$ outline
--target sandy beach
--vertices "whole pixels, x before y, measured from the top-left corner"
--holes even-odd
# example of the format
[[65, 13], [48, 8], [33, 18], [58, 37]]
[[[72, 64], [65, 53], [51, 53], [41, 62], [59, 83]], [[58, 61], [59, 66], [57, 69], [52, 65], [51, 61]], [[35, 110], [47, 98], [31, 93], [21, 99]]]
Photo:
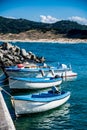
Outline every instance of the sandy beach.
[[70, 43], [74, 44], [75, 42], [75, 44], [78, 43], [76, 44], [81, 43], [87, 43], [87, 39], [73, 39], [63, 38], [59, 38], [57, 39], [35, 39], [37, 40], [33, 39], [35, 40], [31, 39], [33, 40], [29, 39], [23, 39], [25, 40], [16, 39], [12, 39], [14, 40], [10, 39], [12, 40], [8, 39], [4, 39], [6, 40], [0, 39], [1, 42], [14, 42], [12, 43], [19, 42], [28, 42], [32, 43], [33, 42], [37, 42], [50, 43], [67, 43], [65, 44]]

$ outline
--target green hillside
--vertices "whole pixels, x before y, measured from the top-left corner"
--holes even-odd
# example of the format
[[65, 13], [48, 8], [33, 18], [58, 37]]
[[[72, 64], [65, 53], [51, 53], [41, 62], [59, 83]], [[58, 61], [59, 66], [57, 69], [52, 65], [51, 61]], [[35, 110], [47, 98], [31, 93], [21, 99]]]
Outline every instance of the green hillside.
[[60, 21], [52, 24], [48, 24], [39, 22], [36, 22], [24, 19], [12, 19], [8, 18], [0, 17], [0, 33], [5, 34], [9, 33], [16, 34], [20, 34], [18, 33], [23, 32], [31, 30], [42, 31], [40, 32], [47, 33], [45, 32], [49, 31], [55, 34], [55, 35], [60, 34], [66, 34], [65, 36], [69, 38], [83, 38], [83, 39], [87, 38], [87, 26], [85, 25], [81, 25], [76, 22], [65, 20]]

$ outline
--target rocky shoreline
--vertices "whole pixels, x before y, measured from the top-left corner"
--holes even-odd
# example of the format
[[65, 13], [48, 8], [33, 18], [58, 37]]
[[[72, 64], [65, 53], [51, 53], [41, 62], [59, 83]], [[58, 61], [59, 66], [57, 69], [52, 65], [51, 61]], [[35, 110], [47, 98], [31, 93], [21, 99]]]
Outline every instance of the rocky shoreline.
[[51, 43], [61, 43], [65, 44], [63, 43], [68, 44], [68, 43], [71, 44], [86, 43], [87, 43], [87, 39], [73, 39], [63, 38], [60, 38], [56, 39], [36, 39], [36, 40], [34, 39], [30, 40], [32, 39], [27, 39], [23, 40], [19, 39], [20, 40], [16, 39], [12, 39], [10, 40], [8, 39], [0, 40], [2, 43], [0, 46], [0, 64], [2, 64], [3, 62], [4, 66], [10, 66], [15, 65], [21, 63], [27, 62], [36, 63], [41, 63], [45, 61], [45, 58], [43, 57], [39, 57], [34, 54], [35, 53], [30, 52], [26, 52], [26, 50], [24, 49], [20, 49], [18, 46], [14, 45], [13, 45], [10, 43], [8, 42], [14, 42], [12, 43], [21, 42], [31, 42], [29, 43], [36, 42]]
[[26, 50], [25, 49], [21, 49], [21, 48], [15, 45], [13, 45], [7, 42], [5, 42], [1, 44], [0, 47], [0, 64], [2, 67], [6, 66], [10, 66], [15, 65], [26, 62], [31, 63], [42, 63], [46, 60], [45, 59], [44, 57], [39, 57], [37, 56], [33, 53], [29, 51], [30, 52], [26, 52]]

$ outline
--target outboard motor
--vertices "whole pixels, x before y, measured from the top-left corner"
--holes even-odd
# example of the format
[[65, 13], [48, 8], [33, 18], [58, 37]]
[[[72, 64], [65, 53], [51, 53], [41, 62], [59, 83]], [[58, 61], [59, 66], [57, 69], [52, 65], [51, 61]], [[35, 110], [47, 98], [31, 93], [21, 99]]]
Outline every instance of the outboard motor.
[[62, 78], [58, 75], [55, 75], [55, 78]]

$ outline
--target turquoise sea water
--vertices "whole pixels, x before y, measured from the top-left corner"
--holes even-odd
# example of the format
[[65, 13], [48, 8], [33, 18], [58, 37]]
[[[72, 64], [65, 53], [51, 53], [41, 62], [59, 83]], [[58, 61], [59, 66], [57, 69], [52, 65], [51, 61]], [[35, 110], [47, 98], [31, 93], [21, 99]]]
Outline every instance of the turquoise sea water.
[[[87, 44], [67, 44], [49, 43], [13, 43], [22, 48], [24, 48], [28, 51], [32, 51], [34, 53], [39, 56], [44, 56], [46, 59], [46, 63], [50, 64], [51, 65], [56, 65], [58, 62], [72, 65], [73, 71], [78, 73], [78, 76], [74, 79], [66, 79], [60, 86], [60, 88], [66, 91], [70, 91], [71, 92], [71, 96], [67, 103], [66, 103], [60, 107], [43, 113], [36, 114], [32, 114], [25, 116], [21, 116], [23, 117], [16, 118], [14, 114], [14, 110], [11, 105], [10, 98], [3, 93], [10, 112], [15, 125], [17, 130], [87, 130]], [[10, 90], [7, 84], [7, 82], [6, 82], [2, 85], [6, 87], [3, 87], [10, 92]], [[12, 93], [10, 94], [17, 95], [24, 93], [25, 92], [20, 92]], [[26, 94], [31, 93], [31, 91], [27, 91]], [[39, 91], [43, 91], [45, 90], [41, 90]]]

